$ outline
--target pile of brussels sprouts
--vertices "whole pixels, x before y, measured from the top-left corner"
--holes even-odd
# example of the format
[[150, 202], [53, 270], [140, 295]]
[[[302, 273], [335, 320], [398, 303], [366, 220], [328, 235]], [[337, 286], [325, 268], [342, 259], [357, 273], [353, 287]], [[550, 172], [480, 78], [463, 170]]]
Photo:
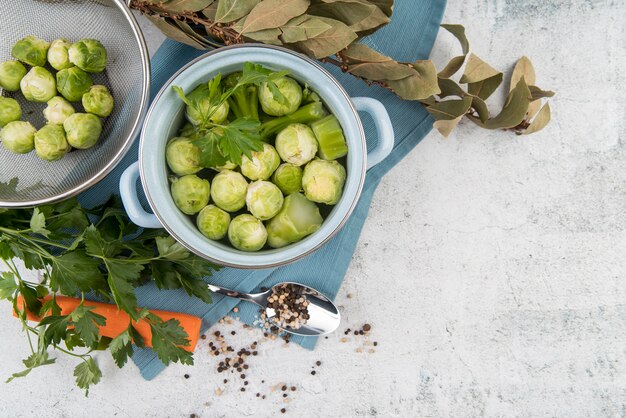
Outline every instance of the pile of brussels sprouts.
[[[200, 86], [186, 96], [186, 123], [177, 136], [168, 142], [165, 152], [167, 164], [174, 175], [170, 176], [172, 197], [177, 207], [185, 214], [193, 216], [200, 232], [209, 239], [229, 242], [234, 248], [244, 251], [257, 251], [267, 247], [280, 248], [301, 240], [319, 229], [324, 221], [322, 214], [328, 214], [341, 197], [346, 179], [345, 158], [348, 150], [341, 126], [335, 116], [329, 115], [317, 94], [286, 75], [281, 75], [258, 85], [248, 84], [233, 91], [227, 101], [223, 100], [209, 112], [211, 129], [219, 136], [233, 121], [258, 120], [261, 149], [251, 153], [252, 159], [242, 154], [241, 165], [229, 161], [222, 166], [204, 168], [196, 134], [201, 120], [198, 104], [202, 104], [205, 85]], [[243, 73], [232, 73], [220, 82], [226, 87], [236, 85]], [[212, 102], [206, 97], [207, 106]]]
[[[94, 85], [90, 73], [100, 73], [104, 71], [107, 63], [107, 52], [103, 45], [96, 39], [85, 39], [72, 43], [65, 39], [57, 39], [51, 43], [33, 36], [27, 36], [16, 43], [12, 49], [12, 56], [17, 59], [0, 63], [0, 87], [6, 92], [21, 92], [27, 101], [48, 104], [43, 111], [47, 124], [38, 130], [29, 121], [22, 121], [22, 111], [18, 101], [13, 98], [0, 96], [0, 140], [5, 148], [17, 154], [26, 154], [34, 150], [39, 158], [49, 161], [57, 161], [73, 148], [86, 149], [96, 145], [102, 132], [102, 118], [109, 116], [114, 106], [114, 99], [105, 85]], [[79, 113], [70, 102], [80, 102], [85, 112]], [[57, 70], [56, 75], [50, 70]]]

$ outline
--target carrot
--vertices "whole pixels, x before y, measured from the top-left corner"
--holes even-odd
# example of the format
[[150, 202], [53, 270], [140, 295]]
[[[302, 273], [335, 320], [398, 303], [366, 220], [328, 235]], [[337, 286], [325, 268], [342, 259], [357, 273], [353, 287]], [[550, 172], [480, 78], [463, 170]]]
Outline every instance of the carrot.
[[[130, 316], [125, 312], [119, 309], [116, 305], [93, 301], [84, 300], [84, 306], [95, 306], [93, 312], [106, 317], [106, 324], [99, 327], [100, 334], [106, 337], [115, 338], [126, 330], [130, 321]], [[187, 332], [190, 345], [181, 347], [188, 351], [193, 352], [200, 337], [201, 318], [189, 314], [155, 310], [149, 311], [165, 321], [172, 319], [178, 320], [181, 327]], [[57, 295], [56, 300], [61, 309], [61, 315], [67, 315], [74, 311], [80, 303], [79, 299]], [[143, 338], [146, 346], [151, 347], [152, 333], [149, 325], [145, 320], [141, 320], [132, 324], [138, 332]], [[27, 311], [27, 319], [34, 321], [41, 321], [40, 317], [29, 311]], [[19, 296], [17, 302], [20, 307], [25, 306], [22, 296]], [[48, 296], [42, 300], [44, 301], [52, 298]], [[17, 316], [15, 312], [13, 316]]]

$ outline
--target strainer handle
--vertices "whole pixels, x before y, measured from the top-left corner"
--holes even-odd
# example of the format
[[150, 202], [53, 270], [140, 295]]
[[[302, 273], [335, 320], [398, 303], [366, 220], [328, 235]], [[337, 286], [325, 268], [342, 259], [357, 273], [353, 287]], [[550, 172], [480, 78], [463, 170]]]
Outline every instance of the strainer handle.
[[351, 99], [356, 109], [370, 114], [374, 122], [378, 135], [378, 142], [376, 147], [372, 151], [368, 152], [367, 159], [367, 168], [368, 170], [384, 160], [390, 154], [393, 149], [394, 143], [394, 130], [388, 113], [384, 105], [379, 101], [369, 97], [355, 97]]
[[126, 169], [121, 176], [119, 185], [121, 198], [125, 209], [131, 221], [137, 225], [144, 228], [164, 228], [154, 214], [146, 212], [140, 202], [137, 191], [137, 181], [140, 175], [139, 166], [139, 162], [135, 162]]

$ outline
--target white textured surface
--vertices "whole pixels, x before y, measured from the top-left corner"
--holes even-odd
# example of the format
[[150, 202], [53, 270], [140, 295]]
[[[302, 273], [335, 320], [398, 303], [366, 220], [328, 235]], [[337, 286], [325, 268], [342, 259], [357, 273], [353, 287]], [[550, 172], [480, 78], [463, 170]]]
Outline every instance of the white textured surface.
[[[322, 341], [315, 353], [276, 342], [265, 342], [250, 364], [248, 391], [243, 394], [231, 382], [220, 397], [214, 394], [224, 376], [215, 373], [215, 359], [208, 355], [207, 340], [199, 345], [195, 367], [171, 366], [152, 382], [144, 382], [133, 365], [118, 371], [108, 355], [97, 356], [105, 377], [87, 399], [73, 386], [73, 361], [59, 356], [57, 366], [43, 368], [0, 388], [0, 416], [189, 416], [192, 412], [201, 417], [275, 416], [284, 405], [289, 415], [306, 417], [393, 416], [618, 416], [626, 414], [626, 256], [626, 186], [624, 50], [626, 6], [622, 2], [562, 0], [473, 0], [449, 2], [445, 22], [466, 24], [474, 51], [498, 68], [509, 69], [519, 55], [526, 54], [535, 62], [540, 86], [558, 91], [552, 103], [554, 122], [542, 132], [526, 138], [500, 132], [485, 132], [466, 122], [446, 141], [433, 132], [384, 179], [376, 194], [372, 209], [344, 286], [338, 298], [344, 317], [344, 327], [372, 323], [372, 339], [380, 342], [375, 354], [357, 353], [358, 341], [340, 342], [343, 332]], [[16, 321], [9, 320], [9, 305], [0, 304], [1, 378], [20, 368], [20, 360], [28, 348]], [[253, 394], [281, 381], [298, 386], [289, 404], [283, 404], [281, 394], [269, 394], [266, 400], [256, 399]], [[433, 54], [438, 64], [458, 50], [449, 36], [441, 33]], [[257, 338], [237, 328], [239, 334], [229, 339], [236, 348]], [[308, 374], [316, 359], [324, 362], [316, 376]], [[149, 31], [151, 46], [159, 45], [160, 37]]]

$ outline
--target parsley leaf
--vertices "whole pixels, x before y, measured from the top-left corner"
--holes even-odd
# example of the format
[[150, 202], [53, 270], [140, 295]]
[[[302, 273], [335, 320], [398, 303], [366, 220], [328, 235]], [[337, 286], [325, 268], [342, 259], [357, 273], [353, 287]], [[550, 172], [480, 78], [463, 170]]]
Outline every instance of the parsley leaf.
[[166, 366], [171, 362], [180, 362], [183, 364], [193, 365], [193, 358], [191, 353], [183, 348], [190, 345], [187, 334], [181, 326], [179, 321], [174, 319], [164, 321], [155, 315], [149, 313], [148, 317], [152, 336], [152, 347], [158, 357]]
[[58, 290], [67, 295], [72, 295], [80, 291], [86, 292], [92, 290], [101, 290], [106, 289], [106, 282], [100, 268], [100, 261], [87, 255], [83, 249], [77, 249], [52, 259], [52, 266], [50, 274], [50, 288], [54, 291]]
[[119, 253], [122, 247], [121, 242], [118, 238], [111, 239], [110, 241], [103, 238], [99, 230], [94, 225], [90, 225], [83, 233], [87, 254], [92, 256], [109, 258], [113, 257]]
[[165, 237], [156, 237], [156, 241], [158, 252], [160, 257], [170, 260], [180, 260], [188, 258], [190, 255], [189, 251], [173, 238], [169, 236]]
[[15, 293], [19, 287], [17, 283], [15, 275], [11, 272], [2, 272], [0, 275], [0, 299], [4, 299], [13, 300]]
[[52, 344], [56, 346], [67, 337], [67, 328], [70, 323], [70, 319], [68, 315], [50, 315], [42, 319], [38, 325], [43, 330], [43, 338], [46, 345]]
[[239, 118], [228, 125], [221, 127], [223, 133], [219, 137], [220, 151], [225, 158], [239, 165], [242, 163], [242, 155], [252, 159], [252, 152], [263, 150], [264, 144], [259, 133], [260, 122], [252, 120], [248, 118]]
[[75, 331], [85, 343], [87, 347], [91, 347], [99, 340], [99, 327], [106, 325], [106, 317], [91, 311], [96, 308], [92, 306], [85, 306], [83, 302], [81, 301], [77, 308], [70, 314], [70, 318], [74, 326]]
[[98, 366], [95, 362], [92, 357], [88, 357], [81, 362], [74, 370], [74, 375], [76, 378], [76, 383], [78, 387], [85, 390], [85, 396], [88, 395], [90, 386], [96, 384], [101, 380], [102, 374]]
[[221, 166], [226, 164], [228, 160], [222, 153], [220, 146], [220, 142], [219, 137], [216, 132], [210, 131], [192, 140], [192, 143], [198, 147], [200, 151], [199, 163], [202, 167], [206, 167], [208, 168]]
[[128, 359], [133, 354], [132, 339], [130, 331], [132, 328], [132, 324], [129, 328], [119, 335], [112, 340], [109, 346], [110, 351], [116, 365], [120, 368], [124, 366]]
[[30, 228], [34, 234], [35, 233], [40, 234], [47, 237], [50, 233], [50, 231], [46, 229], [46, 219], [44, 214], [40, 212], [39, 208], [35, 208], [32, 215], [30, 222]]
[[145, 267], [140, 264], [125, 263], [120, 261], [110, 260], [106, 260], [105, 264], [108, 271], [108, 283], [113, 297], [118, 307], [128, 313], [134, 319], [138, 319], [137, 306], [137, 301], [133, 285], [140, 277], [140, 273]]
[[7, 383], [11, 382], [15, 378], [23, 377], [29, 374], [33, 369], [38, 367], [55, 363], [55, 358], [50, 358], [46, 350], [33, 353], [27, 358], [22, 361], [26, 368], [26, 369], [20, 372], [14, 373], [4, 382]]

